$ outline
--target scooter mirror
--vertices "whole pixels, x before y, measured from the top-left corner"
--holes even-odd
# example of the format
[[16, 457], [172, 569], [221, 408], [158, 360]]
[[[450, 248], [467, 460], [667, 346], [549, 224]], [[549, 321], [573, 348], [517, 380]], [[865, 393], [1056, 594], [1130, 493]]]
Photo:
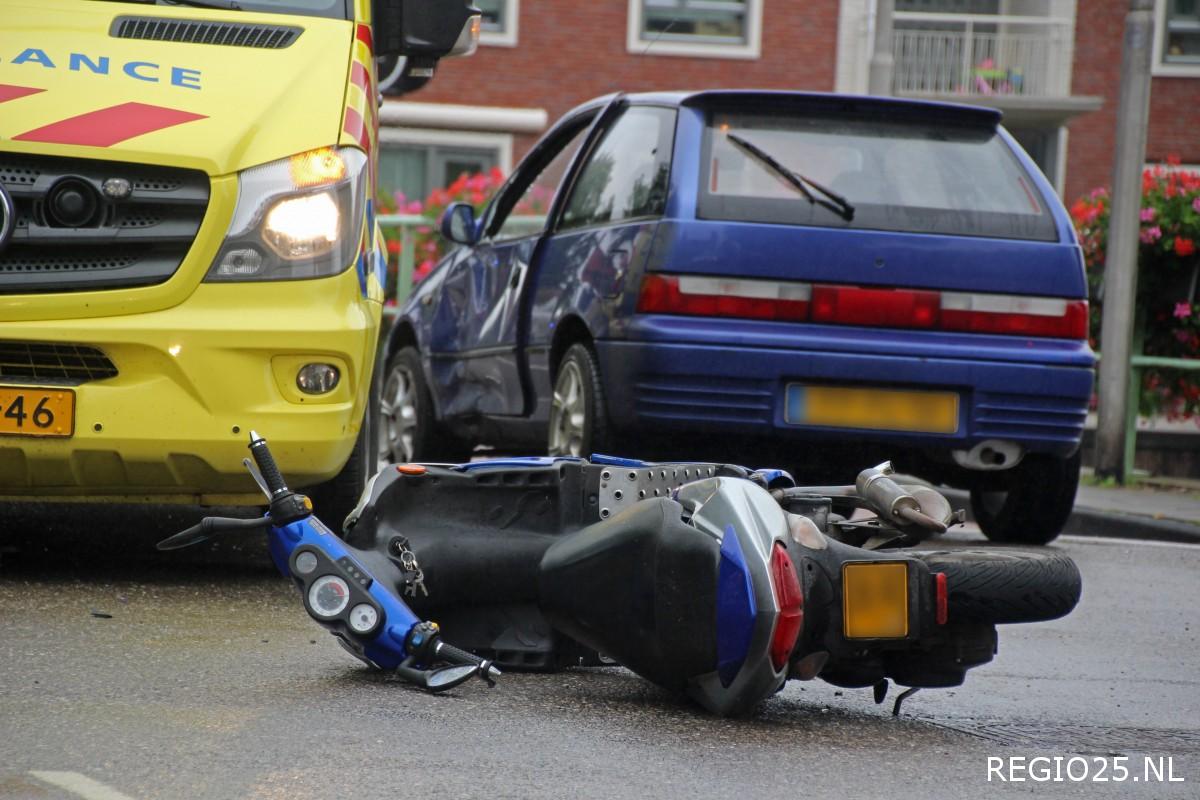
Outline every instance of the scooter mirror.
[[426, 673], [426, 688], [431, 691], [436, 692], [454, 687], [472, 678], [479, 669], [474, 665], [449, 666]]

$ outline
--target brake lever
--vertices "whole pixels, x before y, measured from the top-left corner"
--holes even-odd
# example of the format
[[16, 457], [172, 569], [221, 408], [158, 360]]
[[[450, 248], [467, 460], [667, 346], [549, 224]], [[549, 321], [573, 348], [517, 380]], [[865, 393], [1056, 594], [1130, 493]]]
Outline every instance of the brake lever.
[[242, 463], [261, 490], [269, 503], [272, 499], [272, 495], [263, 476], [251, 459], [247, 457], [243, 459]]

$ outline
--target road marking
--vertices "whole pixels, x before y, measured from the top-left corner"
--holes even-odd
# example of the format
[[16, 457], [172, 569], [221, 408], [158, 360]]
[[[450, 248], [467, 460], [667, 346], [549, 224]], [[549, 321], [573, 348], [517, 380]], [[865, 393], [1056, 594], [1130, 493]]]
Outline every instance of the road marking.
[[134, 800], [131, 797], [82, 774], [76, 772], [62, 771], [29, 771], [31, 775], [39, 780], [65, 790], [88, 800]]
[[1191, 549], [1200, 550], [1200, 544], [1181, 542], [1173, 542], [1112, 537], [1106, 537], [1075, 535], [1063, 535], [1054, 540], [1059, 541], [1097, 545], [1162, 547]]

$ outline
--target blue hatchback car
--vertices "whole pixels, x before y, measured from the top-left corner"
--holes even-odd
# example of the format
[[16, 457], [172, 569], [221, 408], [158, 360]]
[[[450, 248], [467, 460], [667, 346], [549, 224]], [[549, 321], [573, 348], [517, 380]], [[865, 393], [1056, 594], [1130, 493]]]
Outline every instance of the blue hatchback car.
[[[707, 91], [607, 96], [584, 104], [562, 117], [532, 150], [478, 219], [468, 204], [452, 206], [441, 221], [443, 234], [459, 244], [417, 288], [392, 328], [382, 389], [381, 449], [395, 460], [463, 460], [475, 443], [568, 455], [603, 452], [766, 461], [788, 455], [795, 466], [854, 462], [886, 452], [905, 470], [971, 490], [973, 509], [986, 535], [1000, 541], [1044, 542], [1056, 536], [1069, 514], [1078, 480], [1080, 439], [1092, 390], [1094, 355], [1087, 344], [1087, 294], [1082, 256], [1067, 214], [1047, 181], [989, 109], [909, 100], [790, 92]], [[543, 223], [519, 214], [533, 196], [553, 197]]]

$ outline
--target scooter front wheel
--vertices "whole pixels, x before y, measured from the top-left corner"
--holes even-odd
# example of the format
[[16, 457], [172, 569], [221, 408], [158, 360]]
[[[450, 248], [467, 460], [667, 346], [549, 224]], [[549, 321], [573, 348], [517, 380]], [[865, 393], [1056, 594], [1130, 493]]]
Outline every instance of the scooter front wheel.
[[953, 623], [996, 624], [1034, 622], [1056, 619], [1069, 613], [1078, 602], [1081, 592], [1081, 576], [1075, 563], [1067, 556], [1056, 552], [1039, 553], [1003, 550], [986, 551], [970, 550], [946, 550], [942, 551], [913, 551], [908, 554], [924, 561], [932, 572], [946, 574], [948, 594], [948, 622]]

